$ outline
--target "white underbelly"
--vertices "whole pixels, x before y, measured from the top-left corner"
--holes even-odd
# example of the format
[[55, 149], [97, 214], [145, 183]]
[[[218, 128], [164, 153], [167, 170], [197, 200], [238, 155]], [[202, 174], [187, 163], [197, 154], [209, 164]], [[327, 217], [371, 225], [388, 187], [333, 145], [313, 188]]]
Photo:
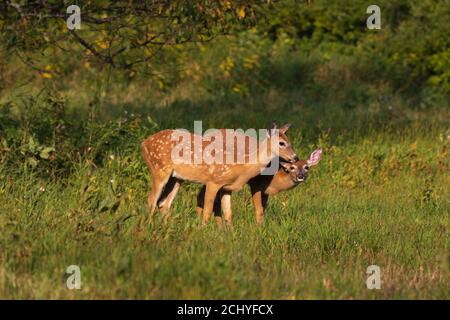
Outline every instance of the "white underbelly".
[[205, 183], [202, 180], [198, 179], [188, 178], [179, 173], [173, 170], [172, 177], [179, 179], [183, 181], [189, 181], [197, 183]]
[[173, 177], [174, 177], [181, 180], [188, 180], [180, 174], [175, 171], [173, 171], [172, 176]]

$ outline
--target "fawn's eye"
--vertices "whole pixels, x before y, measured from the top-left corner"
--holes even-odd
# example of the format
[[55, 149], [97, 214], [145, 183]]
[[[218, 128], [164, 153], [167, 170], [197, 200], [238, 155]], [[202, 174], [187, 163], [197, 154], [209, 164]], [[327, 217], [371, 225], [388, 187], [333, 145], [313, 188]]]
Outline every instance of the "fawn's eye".
[[305, 170], [309, 170], [309, 166], [307, 165], [305, 166], [304, 167]]
[[286, 143], [284, 141], [280, 141], [279, 144], [279, 146], [284, 147], [286, 146]]

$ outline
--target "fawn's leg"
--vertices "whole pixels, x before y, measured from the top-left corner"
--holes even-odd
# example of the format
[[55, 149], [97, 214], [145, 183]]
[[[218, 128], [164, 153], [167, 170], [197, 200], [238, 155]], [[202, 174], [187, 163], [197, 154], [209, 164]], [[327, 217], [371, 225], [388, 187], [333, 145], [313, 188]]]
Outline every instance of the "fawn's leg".
[[262, 214], [259, 218], [259, 220], [257, 217], [257, 223], [262, 223], [264, 221], [266, 206], [267, 208], [268, 198], [269, 196], [267, 194], [263, 193], [261, 193], [262, 207]]
[[224, 219], [226, 224], [231, 227], [232, 225], [232, 218], [231, 199], [231, 191], [223, 191], [223, 193], [221, 199], [221, 205], [224, 215]]
[[[216, 195], [214, 202], [213, 210], [216, 221], [218, 225], [221, 225], [222, 223], [221, 206], [220, 202], [221, 194], [221, 190], [219, 190]], [[204, 205], [206, 186], [203, 186], [197, 196], [197, 201], [196, 212], [198, 219], [201, 219]]]
[[222, 208], [221, 203], [222, 195], [223, 195], [225, 191], [221, 189], [217, 192], [214, 202], [214, 203], [213, 209], [214, 215], [217, 225], [222, 226], [223, 224]]
[[255, 209], [256, 215], [256, 219], [257, 223], [262, 223], [264, 219], [265, 209], [267, 205], [268, 197], [263, 191], [252, 188], [251, 193], [252, 191], [252, 198]]
[[172, 203], [178, 192], [182, 181], [178, 179], [171, 177], [166, 185], [158, 203], [158, 206], [163, 213], [168, 217], [170, 215], [170, 211]]
[[199, 193], [198, 192], [197, 199], [196, 212], [198, 220], [199, 219], [201, 219], [204, 205], [205, 195], [206, 190], [206, 186], [203, 186]]
[[162, 173], [154, 175], [153, 178], [152, 183], [153, 185], [148, 197], [148, 203], [150, 211], [150, 215], [153, 216], [156, 209], [158, 200], [161, 194], [171, 175], [171, 171], [170, 173]]
[[[217, 224], [221, 225], [222, 223], [222, 209], [220, 203], [221, 194], [221, 190], [219, 190], [216, 195], [216, 197], [214, 200], [214, 204], [213, 208], [214, 216], [216, 219]], [[202, 217], [203, 207], [205, 204], [205, 198], [206, 186], [203, 186], [197, 196], [197, 206], [195, 210], [197, 214], [197, 218], [200, 219]]]
[[217, 193], [221, 187], [222, 186], [212, 183], [207, 183], [206, 185], [205, 198], [203, 209], [203, 216], [202, 225], [206, 225], [211, 216], [212, 212], [214, 208], [214, 203]]

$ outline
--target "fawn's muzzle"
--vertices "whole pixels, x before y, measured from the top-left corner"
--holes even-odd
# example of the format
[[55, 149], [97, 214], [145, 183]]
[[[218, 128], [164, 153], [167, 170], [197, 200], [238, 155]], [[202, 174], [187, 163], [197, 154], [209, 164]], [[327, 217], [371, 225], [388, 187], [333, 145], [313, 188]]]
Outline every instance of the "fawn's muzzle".
[[289, 160], [290, 163], [294, 163], [298, 161], [299, 159], [297, 155], [294, 156], [290, 159]]
[[302, 182], [306, 180], [307, 176], [307, 170], [303, 169], [301, 169], [297, 176], [297, 182]]

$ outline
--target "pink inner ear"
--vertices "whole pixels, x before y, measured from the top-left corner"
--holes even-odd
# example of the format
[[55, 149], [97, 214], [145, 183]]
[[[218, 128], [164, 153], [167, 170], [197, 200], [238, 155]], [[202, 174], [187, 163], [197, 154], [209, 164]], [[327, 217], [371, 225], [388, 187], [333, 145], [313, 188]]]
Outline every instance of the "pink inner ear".
[[320, 160], [322, 152], [322, 149], [317, 149], [311, 154], [309, 160], [308, 158], [307, 163], [309, 166], [316, 165]]

